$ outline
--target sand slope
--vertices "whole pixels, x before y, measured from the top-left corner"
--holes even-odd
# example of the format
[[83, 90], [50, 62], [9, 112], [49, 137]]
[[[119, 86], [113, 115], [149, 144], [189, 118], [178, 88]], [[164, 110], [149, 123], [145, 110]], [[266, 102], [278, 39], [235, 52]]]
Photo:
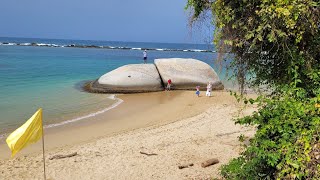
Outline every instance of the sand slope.
[[[106, 137], [94, 140], [88, 143], [75, 145], [71, 147], [65, 147], [49, 151], [46, 156], [47, 168], [47, 178], [60, 180], [64, 179], [68, 180], [73, 179], [184, 179], [208, 179], [214, 177], [219, 177], [219, 167], [238, 155], [241, 148], [237, 138], [241, 133], [251, 137], [254, 133], [254, 129], [234, 125], [232, 118], [238, 114], [239, 105], [233, 102], [216, 103], [201, 114], [162, 126], [155, 126], [138, 129], [110, 137]], [[43, 179], [42, 154], [18, 157], [11, 160], [0, 160], [0, 179]], [[205, 168], [201, 168], [201, 162], [214, 157], [220, 160], [219, 164]], [[58, 154], [69, 154], [77, 151], [78, 156], [63, 159], [49, 160], [49, 157]], [[178, 169], [178, 165], [185, 163], [194, 163], [193, 167], [182, 169]], [[139, 153], [140, 151], [158, 154], [154, 156], [147, 156]], [[245, 110], [243, 114], [249, 114], [255, 109], [251, 107]], [[215, 93], [217, 99], [219, 94]]]

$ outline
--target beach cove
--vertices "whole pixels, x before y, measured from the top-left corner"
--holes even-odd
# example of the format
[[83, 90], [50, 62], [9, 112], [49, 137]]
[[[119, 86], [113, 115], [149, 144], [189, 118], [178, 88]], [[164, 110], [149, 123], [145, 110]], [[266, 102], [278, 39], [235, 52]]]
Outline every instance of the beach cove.
[[[134, 178], [151, 179], [179, 179], [206, 178], [218, 176], [218, 168], [232, 158], [238, 156], [240, 148], [237, 138], [241, 133], [252, 137], [254, 129], [234, 125], [233, 117], [239, 115], [239, 110], [242, 106], [226, 91], [214, 91], [213, 97], [204, 97], [205, 92], [201, 92], [201, 97], [196, 97], [193, 91], [162, 91], [164, 92], [118, 95], [123, 101], [118, 107], [89, 119], [46, 130], [45, 140], [47, 169], [47, 177], [53, 179], [68, 179], [72, 178], [93, 179], [123, 179]], [[5, 155], [0, 162], [0, 177], [7, 179], [41, 179], [43, 175], [41, 144], [40, 142], [28, 147], [20, 153], [13, 159], [9, 159], [10, 153], [5, 144], [0, 145], [1, 156]], [[200, 163], [205, 160], [213, 157], [218, 158], [221, 163], [207, 168], [201, 168]], [[77, 151], [77, 156], [64, 159], [48, 160], [55, 154], [69, 154]], [[193, 162], [195, 167], [180, 170], [177, 165]], [[242, 114], [250, 114], [255, 107], [248, 107]], [[150, 157], [139, 153], [141, 151], [158, 154]]]
[[[143, 62], [141, 58], [141, 51], [124, 49], [123, 50], [84, 48], [70, 48], [56, 47], [0, 45], [0, 79], [3, 81], [0, 85], [0, 138], [11, 132], [20, 125], [40, 107], [43, 108], [44, 122], [45, 126], [51, 126], [87, 115], [96, 111], [104, 109], [108, 106], [112, 106], [115, 102], [107, 96], [99, 94], [90, 94], [82, 91], [81, 87], [84, 82], [93, 80], [104, 74], [124, 65], [131, 64], [140, 64]], [[16, 38], [0, 38], [0, 42], [29, 43], [27, 42], [48, 43], [52, 43], [60, 45], [75, 43], [76, 44], [90, 44], [120, 46], [128, 46], [134, 48], [140, 47], [182, 49], [204, 49], [209, 48], [205, 45], [158, 43], [141, 43], [98, 41], [59, 40]], [[196, 58], [208, 64], [218, 72], [212, 60], [216, 57], [216, 53], [194, 52], [168, 51], [150, 51], [148, 53], [148, 64], [152, 64], [155, 58], [170, 58], [174, 57], [187, 58]], [[224, 80], [224, 73], [219, 73], [220, 78], [224, 85], [228, 85]]]
[[320, 1], [313, 0], [301, 1], [222, 1], [196, 0], [172, 1], [85, 1], [31, 1], [4, 1], [0, 7], [0, 21], [3, 26], [0, 31], [0, 180], [74, 180], [136, 179], [157, 180], [207, 180], [304, 179], [320, 179]]
[[[183, 90], [165, 91], [163, 86], [155, 92], [132, 94], [94, 94], [85, 92], [80, 88], [86, 80], [92, 80], [119, 67], [131, 64], [140, 65], [139, 51], [127, 49], [76, 48], [0, 45], [2, 61], [0, 75], [5, 80], [0, 89], [3, 100], [0, 104], [3, 115], [0, 124], [2, 136], [0, 143], [0, 179], [41, 179], [43, 170], [41, 141], [27, 147], [17, 154], [15, 158], [11, 159], [9, 149], [4, 141], [7, 134], [2, 134], [10, 132], [25, 120], [30, 112], [30, 108], [43, 107], [44, 111], [46, 164], [48, 179], [126, 179], [130, 178], [139, 179], [183, 179], [219, 177], [218, 170], [221, 165], [226, 163], [232, 158], [238, 156], [241, 148], [237, 138], [241, 134], [252, 136], [254, 129], [247, 128], [234, 125], [232, 118], [243, 115], [239, 113], [243, 106], [237, 103], [236, 99], [225, 90], [213, 91], [213, 97], [206, 97], [203, 90], [198, 98], [194, 92], [195, 83], [184, 85], [182, 80], [181, 87], [192, 91]], [[216, 69], [212, 59], [217, 54], [208, 52], [154, 51], [150, 50], [149, 54], [148, 67], [160, 57], [167, 58], [168, 66], [175, 61], [172, 57], [191, 58], [184, 61], [179, 58], [180, 65], [175, 65], [181, 69], [189, 69], [197, 65], [186, 67], [180, 66], [199, 58], [199, 64], [207, 63], [206, 67], [210, 72]], [[188, 74], [193, 77], [198, 77], [195, 82], [197, 86], [201, 83], [202, 91], [208, 81], [203, 75], [200, 79], [199, 73], [208, 74], [206, 70], [202, 69], [193, 75]], [[201, 162], [211, 158], [218, 158], [220, 162], [205, 169], [200, 166]], [[230, 88], [230, 82], [223, 80], [226, 72], [213, 73], [220, 85], [219, 77], [225, 87]], [[49, 160], [55, 155], [67, 155], [77, 152], [76, 156], [63, 159]], [[179, 88], [177, 79], [177, 70], [168, 78], [173, 78], [173, 89]], [[194, 166], [181, 170], [177, 166], [192, 162]], [[156, 43], [147, 45], [155, 47], [167, 46], [167, 44]], [[135, 78], [131, 72], [127, 74], [121, 74], [126, 78]], [[255, 107], [251, 107], [243, 112], [247, 115], [253, 111]], [[168, 80], [159, 72], [162, 79], [160, 84], [164, 84]], [[175, 48], [182, 48], [185, 44], [175, 44]], [[131, 43], [135, 45], [145, 45], [142, 43]], [[149, 157], [148, 153], [155, 154]]]

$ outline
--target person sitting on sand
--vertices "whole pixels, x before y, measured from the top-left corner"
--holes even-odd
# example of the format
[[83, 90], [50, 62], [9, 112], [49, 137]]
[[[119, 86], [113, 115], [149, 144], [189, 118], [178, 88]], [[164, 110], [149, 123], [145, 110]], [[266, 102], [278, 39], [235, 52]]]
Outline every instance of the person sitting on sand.
[[208, 82], [207, 87], [206, 96], [212, 97], [211, 96], [212, 86], [211, 82]]
[[200, 86], [196, 86], [196, 94], [199, 98], [200, 94]]
[[168, 79], [167, 84], [166, 90], [170, 91], [171, 89], [171, 85], [172, 83], [171, 79]]

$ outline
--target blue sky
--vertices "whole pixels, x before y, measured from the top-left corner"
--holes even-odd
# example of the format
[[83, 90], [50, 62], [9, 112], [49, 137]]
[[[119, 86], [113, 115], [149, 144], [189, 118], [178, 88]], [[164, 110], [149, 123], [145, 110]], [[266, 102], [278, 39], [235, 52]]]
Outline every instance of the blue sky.
[[212, 34], [205, 31], [209, 31], [207, 27], [191, 30], [188, 26], [188, 13], [184, 9], [187, 0], [23, 0], [2, 0], [0, 8], [0, 37], [38, 37], [43, 38], [66, 39], [100, 40], [121, 41], [154, 42], [202, 43], [209, 40], [206, 38]]

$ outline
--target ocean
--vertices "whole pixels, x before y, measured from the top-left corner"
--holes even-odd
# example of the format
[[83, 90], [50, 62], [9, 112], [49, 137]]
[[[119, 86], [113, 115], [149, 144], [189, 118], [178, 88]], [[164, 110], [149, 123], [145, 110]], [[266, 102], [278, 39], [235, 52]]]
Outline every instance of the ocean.
[[2, 37], [0, 40], [0, 95], [0, 136], [5, 134], [17, 128], [30, 117], [41, 107], [43, 108], [44, 121], [45, 127], [51, 127], [74, 121], [81, 120], [114, 107], [122, 101], [114, 97], [114, 95], [102, 94], [93, 94], [81, 91], [81, 85], [86, 81], [93, 80], [110, 71], [126, 64], [136, 64], [143, 63], [143, 50], [148, 48], [148, 63], [152, 63], [155, 58], [194, 58], [205, 62], [212, 66], [219, 75], [221, 80], [224, 81], [225, 73], [220, 73], [219, 68], [214, 64], [214, 60], [218, 57], [213, 45], [203, 44], [150, 43], [140, 42], [121, 42], [77, 40], [38, 39], [32, 38], [8, 38]]

